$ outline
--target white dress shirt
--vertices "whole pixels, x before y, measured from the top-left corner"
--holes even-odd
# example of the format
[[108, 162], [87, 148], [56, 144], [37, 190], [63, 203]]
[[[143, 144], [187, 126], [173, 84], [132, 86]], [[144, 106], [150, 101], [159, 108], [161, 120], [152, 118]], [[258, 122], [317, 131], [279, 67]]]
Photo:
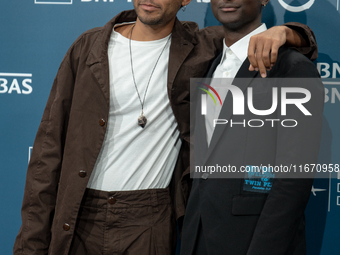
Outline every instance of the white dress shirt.
[[[248, 51], [249, 43], [251, 36], [258, 34], [267, 30], [266, 26], [267, 25], [263, 24], [254, 30], [250, 33], [239, 40], [229, 47], [225, 43], [225, 39], [223, 42], [223, 51], [221, 60], [214, 73], [212, 78], [231, 78], [223, 80], [224, 85], [226, 82], [231, 84], [237, 73], [245, 60], [246, 60]], [[207, 104], [208, 113], [205, 115], [205, 119], [208, 147], [209, 145], [214, 131], [213, 120], [218, 118], [222, 107], [220, 104], [215, 105], [212, 99], [208, 97]], [[226, 88], [220, 85], [220, 80], [218, 79], [216, 80], [212, 80], [211, 85], [217, 92], [221, 96], [222, 106], [228, 92]]]

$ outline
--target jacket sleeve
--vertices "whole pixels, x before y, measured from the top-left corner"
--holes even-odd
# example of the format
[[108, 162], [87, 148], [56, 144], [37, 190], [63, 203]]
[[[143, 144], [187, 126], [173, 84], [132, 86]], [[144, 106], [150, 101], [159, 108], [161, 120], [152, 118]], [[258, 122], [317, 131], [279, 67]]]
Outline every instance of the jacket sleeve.
[[[301, 23], [295, 22], [289, 22], [282, 25], [290, 28], [301, 35], [305, 40], [308, 46], [302, 47], [291, 47], [307, 57], [308, 58], [313, 61], [318, 58], [318, 48], [314, 32], [306, 25]], [[211, 26], [213, 27], [208, 27], [200, 30], [200, 33], [210, 35], [204, 37], [206, 38], [213, 39], [213, 45], [217, 50], [217, 55], [223, 50], [223, 46], [222, 41], [224, 37], [224, 33], [222, 27], [223, 26]]]
[[[292, 254], [290, 247], [296, 246], [294, 237], [304, 238], [304, 212], [310, 195], [314, 173], [301, 173], [298, 177], [294, 174], [289, 174], [288, 178], [275, 178], [270, 192], [265, 203], [256, 226], [251, 243], [248, 250], [247, 255], [269, 255], [273, 254], [278, 255]], [[302, 57], [287, 68], [288, 72], [283, 77], [314, 77], [307, 79], [299, 80], [297, 86], [289, 82], [289, 86], [306, 88], [311, 94], [311, 99], [303, 105], [313, 116], [306, 116], [294, 105], [287, 105], [287, 114], [283, 119], [294, 119], [298, 121], [298, 125], [294, 128], [285, 128], [278, 124], [277, 135], [276, 157], [275, 159], [276, 167], [281, 165], [291, 167], [307, 164], [317, 164], [319, 147], [321, 138], [324, 92], [323, 84], [313, 63], [307, 60], [303, 60]], [[281, 87], [285, 87], [286, 83], [281, 81]], [[295, 96], [301, 98], [301, 94]], [[288, 177], [285, 174], [280, 177]], [[286, 96], [290, 98], [293, 96]]]
[[68, 52], [62, 62], [54, 81], [40, 125], [36, 136], [30, 161], [27, 172], [25, 188], [21, 214], [22, 218], [22, 224], [15, 242], [13, 250], [13, 255], [22, 254], [31, 254], [38, 255], [47, 254], [51, 237], [51, 227], [54, 215], [61, 166], [63, 158], [63, 150], [72, 98], [74, 82], [75, 77], [71, 67], [70, 52]]
[[306, 25], [301, 23], [295, 22], [289, 22], [284, 24], [282, 24], [292, 29], [298, 33], [304, 38], [307, 43], [307, 46], [303, 47], [295, 48], [294, 49], [298, 50], [300, 53], [304, 55], [312, 61], [316, 60], [318, 56], [318, 48], [315, 35], [313, 31]]

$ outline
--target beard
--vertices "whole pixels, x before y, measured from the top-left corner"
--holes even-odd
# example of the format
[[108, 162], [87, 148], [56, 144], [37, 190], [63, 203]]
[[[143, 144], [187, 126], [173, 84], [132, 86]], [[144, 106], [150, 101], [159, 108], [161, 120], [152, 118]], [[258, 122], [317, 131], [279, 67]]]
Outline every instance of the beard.
[[146, 12], [148, 11], [141, 10], [140, 5], [145, 4], [151, 4], [160, 8], [158, 9], [162, 12], [162, 7], [156, 4], [151, 0], [135, 0], [137, 1], [133, 1], [134, 8], [137, 14], [138, 19], [143, 23], [143, 24], [152, 26], [161, 24], [163, 19], [163, 14], [165, 13], [160, 13], [156, 14], [151, 12]]
[[137, 15], [139, 19], [142, 23], [146, 25], [151, 26], [162, 24], [163, 19], [161, 18], [163, 17], [147, 17], [147, 15], [138, 15], [138, 12]]
[[[147, 25], [152, 26], [166, 24], [175, 17], [177, 12], [180, 8], [181, 4], [178, 0], [171, 0], [174, 2], [169, 3], [166, 5], [161, 5], [156, 3], [155, 4], [153, 0], [134, 0], [133, 2], [134, 8], [137, 14], [138, 19], [144, 24]], [[149, 4], [159, 8], [155, 11], [148, 11], [141, 8], [143, 7], [140, 6], [144, 4]], [[178, 1], [178, 4], [176, 4], [177, 2]]]

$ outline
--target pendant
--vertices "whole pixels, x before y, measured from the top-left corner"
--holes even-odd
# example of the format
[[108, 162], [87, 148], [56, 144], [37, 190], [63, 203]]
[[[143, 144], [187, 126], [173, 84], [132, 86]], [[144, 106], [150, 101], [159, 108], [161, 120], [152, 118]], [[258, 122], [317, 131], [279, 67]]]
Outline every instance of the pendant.
[[138, 121], [138, 125], [142, 127], [143, 128], [144, 128], [147, 122], [147, 118], [142, 114], [143, 115], [139, 116]]

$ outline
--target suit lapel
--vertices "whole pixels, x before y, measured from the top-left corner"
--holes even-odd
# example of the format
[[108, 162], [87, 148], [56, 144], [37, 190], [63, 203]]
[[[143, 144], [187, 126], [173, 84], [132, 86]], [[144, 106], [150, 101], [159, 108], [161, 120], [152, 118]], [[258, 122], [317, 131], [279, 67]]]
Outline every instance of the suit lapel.
[[213, 77], [213, 73], [214, 73], [222, 58], [223, 53], [222, 53], [218, 55], [213, 62], [209, 70], [206, 75], [207, 78], [211, 78]]
[[199, 139], [194, 139], [195, 163], [195, 165], [203, 165], [201, 161], [204, 160], [207, 154], [208, 149], [207, 136], [205, 122], [205, 116], [201, 114], [201, 95], [206, 93], [200, 90], [198, 91], [197, 92], [197, 98], [195, 106], [196, 106], [195, 118], [195, 122], [194, 137], [198, 138]]
[[[224, 125], [217, 125], [215, 128], [207, 154], [204, 163], [206, 162], [214, 150], [222, 135], [227, 129], [233, 114], [233, 97], [231, 92], [229, 91], [226, 97], [220, 113], [219, 115], [219, 119], [224, 119], [228, 120], [228, 124]], [[250, 72], [248, 69], [250, 64], [248, 57], [243, 63], [235, 77], [232, 84], [236, 86], [241, 89], [244, 95], [247, 94], [243, 92], [245, 92], [251, 81], [258, 73], [257, 71]], [[243, 99], [246, 100], [246, 98]]]
[[[201, 105], [201, 96], [204, 92], [198, 89], [197, 93], [196, 102], [195, 125], [195, 132], [194, 130], [195, 137], [199, 138], [195, 140], [195, 144], [194, 148], [195, 152], [195, 165], [203, 165], [205, 162], [208, 150], [207, 136], [206, 129], [205, 120], [205, 116], [200, 113], [201, 109], [199, 106]], [[212, 76], [216, 68], [219, 64], [221, 60], [222, 56], [221, 52], [215, 59], [206, 75], [206, 78], [212, 78]]]

